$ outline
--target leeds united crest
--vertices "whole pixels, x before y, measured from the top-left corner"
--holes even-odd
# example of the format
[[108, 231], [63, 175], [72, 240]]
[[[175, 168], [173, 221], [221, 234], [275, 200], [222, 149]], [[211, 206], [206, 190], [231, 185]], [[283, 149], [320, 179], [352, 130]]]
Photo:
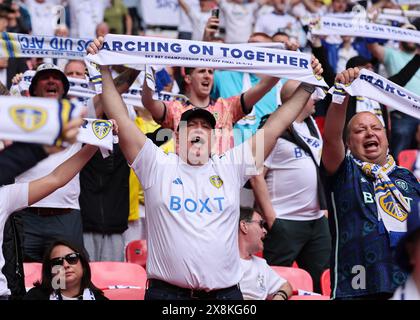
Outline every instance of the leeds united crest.
[[13, 106], [9, 109], [9, 113], [11, 117], [13, 122], [25, 131], [30, 132], [37, 130], [44, 126], [47, 120], [48, 114], [44, 108], [30, 106], [21, 105], [17, 106]]

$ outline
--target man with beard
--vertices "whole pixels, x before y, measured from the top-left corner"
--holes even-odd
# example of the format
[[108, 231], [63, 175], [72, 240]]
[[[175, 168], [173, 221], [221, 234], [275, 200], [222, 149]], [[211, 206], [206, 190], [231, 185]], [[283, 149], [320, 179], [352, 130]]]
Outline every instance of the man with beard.
[[[375, 42], [368, 44], [368, 47], [373, 56], [383, 63], [387, 71], [389, 76], [392, 76], [400, 71], [413, 57], [419, 51], [415, 43], [411, 42], [400, 42], [399, 50], [389, 47], [385, 47]], [[412, 117], [397, 111], [391, 111], [391, 119], [392, 127], [390, 148], [393, 155], [396, 159], [401, 150], [416, 148], [415, 135], [417, 127], [420, 121]], [[418, 71], [409, 82], [405, 86], [406, 89], [420, 96], [420, 72]], [[406, 24], [401, 28], [416, 30], [414, 26], [410, 24]]]

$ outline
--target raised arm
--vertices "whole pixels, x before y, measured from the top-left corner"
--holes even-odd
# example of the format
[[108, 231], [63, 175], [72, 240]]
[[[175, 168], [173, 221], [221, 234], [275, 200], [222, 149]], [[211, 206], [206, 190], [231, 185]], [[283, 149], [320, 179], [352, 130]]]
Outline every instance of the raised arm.
[[383, 62], [385, 57], [385, 49], [383, 46], [376, 42], [372, 42], [374, 43], [368, 43], [367, 46], [368, 49], [375, 58], [379, 60], [379, 62]]
[[165, 105], [162, 101], [156, 100], [153, 99], [153, 92], [148, 86], [145, 79], [143, 84], [142, 95], [142, 102], [144, 107], [151, 113], [153, 118], [157, 123], [161, 123], [164, 119], [166, 110], [166, 106]]
[[261, 211], [262, 216], [267, 223], [269, 231], [271, 229], [274, 222], [276, 218], [276, 214], [271, 202], [269, 194], [267, 185], [265, 180], [265, 176], [268, 168], [264, 167], [264, 171], [260, 174], [251, 178], [250, 181], [253, 191], [256, 202]]
[[[346, 112], [349, 98], [348, 94], [342, 104], [331, 103], [326, 116], [324, 130], [324, 142], [322, 154], [322, 162], [328, 174], [331, 175], [337, 171], [345, 156], [345, 146], [342, 138], [346, 119]], [[359, 74], [359, 68], [351, 68], [337, 75], [336, 82], [347, 84], [352, 82]]]
[[44, 177], [29, 183], [28, 205], [32, 205], [68, 183], [84, 166], [88, 162], [98, 149], [96, 146], [86, 145], [77, 153], [63, 163], [48, 175]]
[[[141, 150], [146, 141], [146, 137], [136, 126], [133, 121], [129, 118], [126, 106], [117, 90], [115, 86], [108, 66], [100, 66], [102, 77], [102, 85], [103, 89], [102, 98], [102, 102], [104, 111], [109, 118], [115, 119], [120, 129], [118, 134], [120, 147], [125, 157], [129, 163], [132, 163], [135, 159], [137, 155]], [[91, 54], [96, 54], [102, 46], [104, 38], [100, 37], [94, 40], [90, 45], [87, 52]]]
[[263, 76], [257, 85], [249, 89], [245, 92], [243, 96], [244, 100], [244, 113], [247, 114], [251, 112], [254, 105], [267, 93], [276, 85], [280, 78], [271, 77], [267, 76]]
[[[301, 83], [292, 96], [292, 97], [273, 113], [268, 119], [264, 125], [252, 138], [248, 140], [252, 147], [252, 151], [255, 159], [257, 168], [262, 168], [264, 161], [272, 150], [278, 139], [297, 117], [305, 106], [315, 89], [313, 85]], [[321, 75], [323, 70], [321, 65], [317, 59], [313, 57], [312, 60], [312, 67], [316, 75]]]
[[[121, 94], [125, 93], [130, 87], [133, 83], [139, 74], [140, 71], [134, 69], [128, 68], [127, 67], [125, 71], [124, 71], [116, 77], [113, 81], [118, 93]], [[102, 117], [103, 113], [103, 108], [102, 103], [101, 94], [97, 95], [93, 98], [94, 108], [95, 106], [96, 115], [98, 118]]]

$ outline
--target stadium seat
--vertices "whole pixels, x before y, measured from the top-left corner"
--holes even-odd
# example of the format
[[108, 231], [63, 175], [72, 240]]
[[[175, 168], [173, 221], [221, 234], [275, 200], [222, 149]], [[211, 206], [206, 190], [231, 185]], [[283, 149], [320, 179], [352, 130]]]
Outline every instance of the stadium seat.
[[321, 284], [320, 282], [321, 287], [321, 291], [323, 295], [330, 296], [331, 294], [331, 287], [330, 274], [330, 270], [328, 269], [326, 270], [325, 270], [321, 276], [321, 280], [320, 278]]
[[313, 291], [313, 283], [312, 278], [308, 272], [302, 269], [298, 268], [289, 267], [275, 266], [271, 266], [272, 269], [277, 272], [280, 276], [288, 281], [291, 285], [294, 291], [299, 289], [311, 292]]
[[28, 290], [34, 286], [34, 282], [39, 281], [37, 280], [41, 281], [42, 271], [42, 265], [43, 264], [34, 262], [35, 263], [23, 263], [24, 273], [24, 278], [25, 286]]
[[146, 266], [147, 254], [147, 245], [146, 240], [135, 240], [133, 241], [132, 241], [127, 245], [125, 255], [126, 253], [126, 261], [132, 263], [138, 264], [144, 267]]
[[103, 289], [107, 296], [123, 299], [138, 297], [138, 301], [144, 298], [144, 293], [146, 285], [147, 277], [145, 269], [137, 264], [122, 262], [117, 262], [102, 261], [98, 262], [92, 262], [90, 263], [92, 274], [92, 281], [98, 288]]
[[408, 149], [400, 152], [398, 156], [398, 165], [406, 168], [410, 170], [412, 170], [414, 166], [417, 157], [418, 151], [419, 150], [412, 149]]

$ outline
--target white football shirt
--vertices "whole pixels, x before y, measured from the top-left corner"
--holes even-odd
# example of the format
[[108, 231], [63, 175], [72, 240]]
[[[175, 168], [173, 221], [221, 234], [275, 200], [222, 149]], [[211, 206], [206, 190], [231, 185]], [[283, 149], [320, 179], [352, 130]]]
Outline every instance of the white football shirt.
[[240, 288], [244, 298], [244, 300], [265, 300], [272, 297], [287, 281], [281, 277], [267, 264], [266, 260], [252, 255], [251, 259], [240, 259], [243, 273], [240, 283]]
[[207, 290], [226, 288], [239, 283], [241, 276], [238, 243], [238, 234], [240, 189], [251, 176], [257, 174], [249, 143], [245, 143], [230, 150], [221, 156], [214, 156], [203, 166], [191, 166], [184, 162], [175, 154], [166, 154], [148, 140], [137, 156], [132, 165], [144, 189], [147, 224], [148, 245], [150, 249], [147, 261], [148, 279], [159, 279], [180, 287]]
[[[324, 215], [319, 206], [317, 183], [318, 183], [316, 166], [310, 155], [297, 145], [282, 138], [278, 138], [275, 146], [265, 162], [265, 166], [269, 169], [266, 176], [266, 181], [271, 201], [277, 217], [282, 219], [304, 221], [313, 220], [321, 218]], [[294, 127], [306, 136], [310, 136], [309, 130], [304, 122]], [[303, 132], [305, 127], [308, 132]]]
[[5, 224], [10, 214], [16, 211], [28, 206], [28, 183], [19, 184], [7, 185], [0, 188], [0, 296], [10, 295], [10, 290], [8, 289], [6, 277], [1, 272], [5, 262], [2, 249], [3, 243], [3, 239]]

